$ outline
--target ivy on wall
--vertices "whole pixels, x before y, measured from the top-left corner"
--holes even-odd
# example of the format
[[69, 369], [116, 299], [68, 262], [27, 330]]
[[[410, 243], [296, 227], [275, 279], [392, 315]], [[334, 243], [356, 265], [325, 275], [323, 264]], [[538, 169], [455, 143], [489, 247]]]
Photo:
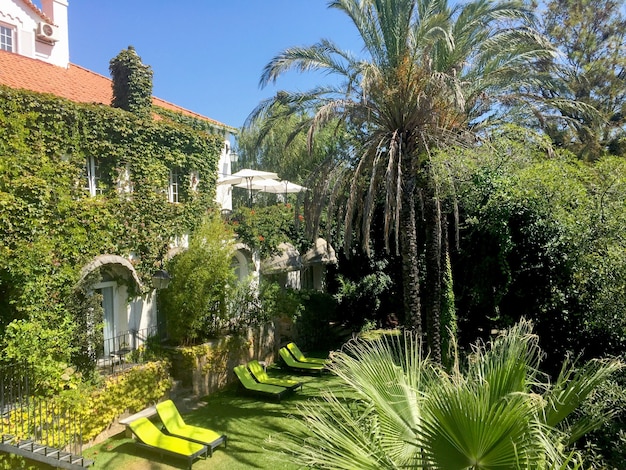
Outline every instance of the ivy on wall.
[[153, 72], [150, 66], [144, 65], [135, 50], [133, 46], [129, 46], [126, 50], [122, 50], [116, 57], [111, 60], [109, 68], [112, 77], [113, 93], [112, 106], [126, 110], [143, 117], [148, 117], [151, 111], [152, 95], [152, 84]]
[[207, 132], [207, 133], [221, 135], [225, 138], [226, 130], [230, 133], [237, 133], [237, 129], [229, 127], [226, 128], [222, 127], [218, 127], [214, 122], [196, 119], [192, 116], [185, 115], [180, 113], [157, 106], [152, 107], [154, 113], [170, 121], [181, 124], [196, 130]]
[[[79, 104], [53, 96], [0, 87], [0, 332], [16, 319], [38, 322], [41, 328], [55, 329], [55, 325], [74, 322], [81, 313], [76, 311], [77, 302], [72, 301], [83, 266], [99, 254], [115, 254], [130, 258], [146, 290], [169, 242], [177, 236], [192, 233], [214, 198], [217, 162], [223, 145], [223, 137], [208, 134], [164, 118], [143, 118], [122, 110], [100, 105]], [[100, 174], [99, 194], [93, 197], [87, 192], [86, 163], [91, 156], [96, 160]], [[170, 169], [174, 167], [181, 170], [180, 204], [168, 203], [167, 197]], [[40, 345], [47, 355], [62, 362], [68, 362], [62, 344]], [[126, 184], [125, 175], [130, 175], [132, 192], [119, 191], [119, 187]], [[195, 190], [190, 189], [190, 180], [199, 174], [199, 181]]]

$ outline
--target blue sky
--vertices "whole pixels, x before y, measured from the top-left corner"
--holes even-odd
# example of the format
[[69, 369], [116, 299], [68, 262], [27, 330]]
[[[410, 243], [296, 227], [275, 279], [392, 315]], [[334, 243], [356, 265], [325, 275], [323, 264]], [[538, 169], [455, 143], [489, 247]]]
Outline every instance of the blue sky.
[[234, 127], [241, 127], [248, 115], [260, 101], [275, 94], [278, 89], [305, 90], [328, 79], [324, 76], [289, 73], [275, 85], [260, 89], [258, 83], [263, 68], [272, 57], [287, 47], [313, 44], [322, 38], [332, 39], [342, 48], [358, 53], [360, 46], [356, 32], [346, 16], [337, 10], [327, 8], [327, 0], [105, 0], [69, 0], [70, 61], [108, 77], [109, 60], [131, 44], [145, 63], [153, 68], [153, 95]]

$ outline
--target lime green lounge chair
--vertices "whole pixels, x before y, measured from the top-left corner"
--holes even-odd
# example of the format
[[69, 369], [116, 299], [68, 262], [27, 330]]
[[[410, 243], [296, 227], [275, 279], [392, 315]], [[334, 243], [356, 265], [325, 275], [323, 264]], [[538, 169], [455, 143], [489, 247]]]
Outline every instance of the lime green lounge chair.
[[301, 362], [297, 361], [285, 346], [278, 351], [281, 357], [285, 364], [290, 368], [302, 371], [315, 372], [321, 373], [325, 370], [325, 366], [322, 364], [317, 364]]
[[329, 361], [325, 359], [318, 358], [314, 358], [306, 357], [298, 347], [295, 343], [291, 342], [286, 346], [289, 351], [294, 357], [298, 362], [326, 365]]
[[256, 381], [260, 383], [265, 384], [281, 386], [287, 388], [291, 390], [295, 390], [298, 388], [302, 389], [303, 383], [294, 380], [277, 378], [268, 376], [265, 370], [258, 361], [254, 360], [248, 362], [247, 366], [251, 374]]
[[283, 395], [289, 391], [289, 389], [285, 387], [274, 385], [260, 383], [254, 380], [254, 379], [244, 364], [234, 367], [234, 371], [244, 389], [249, 392], [269, 396], [276, 398], [280, 401]]
[[156, 409], [159, 416], [164, 425], [166, 433], [173, 436], [178, 437], [207, 446], [209, 454], [212, 458], [213, 451], [218, 445], [222, 444], [227, 445], [227, 435], [221, 435], [214, 431], [209, 429], [186, 424], [175, 405], [171, 400], [167, 400], [156, 405]]
[[193, 461], [203, 454], [205, 459], [208, 451], [207, 446], [176, 437], [167, 435], [161, 432], [151, 421], [144, 417], [142, 417], [130, 423], [128, 425], [138, 440], [137, 444], [141, 446], [160, 453], [178, 457], [186, 458], [188, 461], [188, 469], [191, 469]]

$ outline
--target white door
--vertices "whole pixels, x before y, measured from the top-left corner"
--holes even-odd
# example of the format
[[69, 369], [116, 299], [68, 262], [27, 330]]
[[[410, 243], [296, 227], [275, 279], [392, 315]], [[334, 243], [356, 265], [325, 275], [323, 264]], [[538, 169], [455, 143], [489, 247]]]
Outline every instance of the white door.
[[115, 319], [114, 285], [103, 287], [97, 290], [102, 294], [103, 319], [104, 323], [104, 355], [107, 356], [110, 354], [116, 349], [113, 343], [117, 335], [117, 331]]

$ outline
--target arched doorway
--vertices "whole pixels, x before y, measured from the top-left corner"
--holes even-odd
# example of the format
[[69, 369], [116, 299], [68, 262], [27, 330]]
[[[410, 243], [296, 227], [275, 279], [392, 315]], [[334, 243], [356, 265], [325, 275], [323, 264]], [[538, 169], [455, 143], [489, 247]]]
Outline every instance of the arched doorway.
[[[99, 295], [99, 305], [102, 310], [102, 334], [95, 334], [93, 338], [99, 338], [93, 346], [98, 357], [107, 359], [115, 356], [119, 356], [137, 348], [150, 336], [157, 334], [157, 327], [156, 304], [152, 294], [142, 296], [143, 286], [139, 277], [132, 264], [128, 259], [115, 255], [100, 255], [83, 267], [79, 284], [84, 284], [84, 291]], [[96, 328], [95, 324], [87, 324], [85, 328]]]

